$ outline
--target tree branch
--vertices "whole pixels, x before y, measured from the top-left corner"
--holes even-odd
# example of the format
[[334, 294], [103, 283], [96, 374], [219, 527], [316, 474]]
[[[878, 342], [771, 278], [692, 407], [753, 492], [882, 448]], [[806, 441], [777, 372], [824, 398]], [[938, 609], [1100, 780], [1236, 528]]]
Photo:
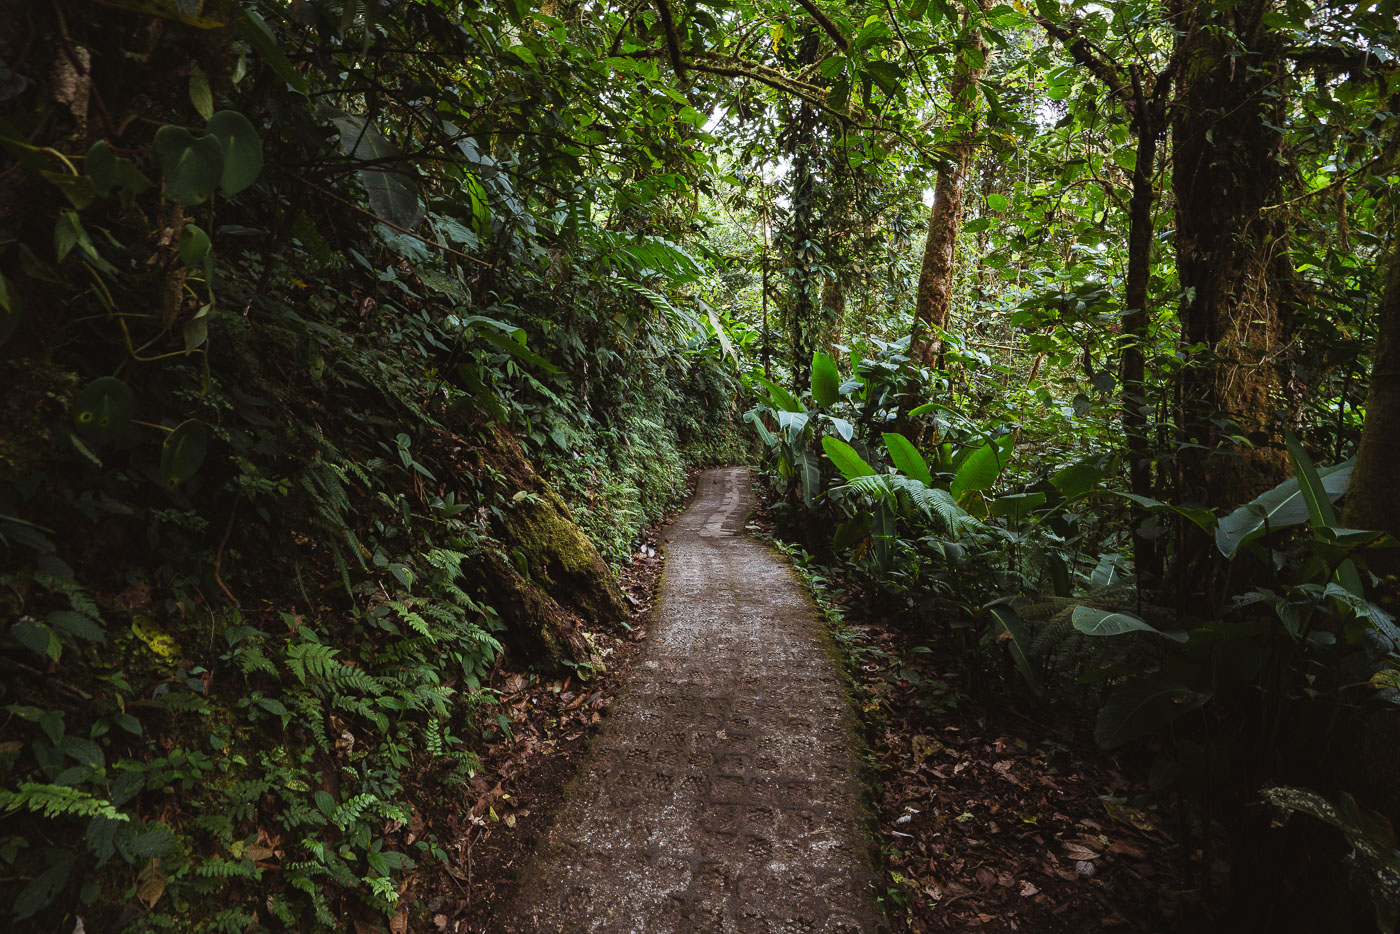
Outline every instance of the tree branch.
[[670, 58], [673, 68], [678, 76], [683, 78], [685, 74], [685, 64], [682, 58], [681, 49], [668, 0], [655, 0], [658, 11], [665, 33]]
[[849, 42], [838, 26], [811, 0], [797, 0], [798, 4], [810, 15], [843, 53], [848, 49]]

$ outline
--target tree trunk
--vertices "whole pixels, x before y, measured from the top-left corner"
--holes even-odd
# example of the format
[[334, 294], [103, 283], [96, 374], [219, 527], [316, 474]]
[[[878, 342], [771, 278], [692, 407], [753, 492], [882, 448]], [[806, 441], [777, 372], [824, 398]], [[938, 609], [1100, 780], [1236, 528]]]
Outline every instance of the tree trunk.
[[809, 384], [812, 352], [815, 344], [814, 333], [818, 328], [818, 277], [812, 268], [811, 251], [815, 249], [816, 196], [813, 172], [814, 125], [815, 117], [810, 106], [804, 102], [801, 106], [792, 146], [793, 160], [792, 212], [787, 319], [793, 392], [800, 394]]
[[[1351, 528], [1380, 529], [1400, 538], [1400, 458], [1397, 454], [1397, 441], [1400, 437], [1400, 248], [1392, 258], [1378, 317], [1379, 331], [1375, 348], [1363, 430], [1342, 516], [1342, 525]], [[1367, 559], [1373, 570], [1383, 574], [1400, 574], [1400, 555], [1392, 551], [1375, 553]], [[1388, 589], [1392, 597], [1397, 589], [1392, 581]]]
[[[1139, 496], [1153, 496], [1150, 441], [1147, 432], [1149, 406], [1146, 387], [1143, 345], [1148, 336], [1148, 304], [1155, 195], [1152, 182], [1155, 169], [1159, 127], [1150, 112], [1139, 112], [1135, 119], [1137, 135], [1136, 158], [1129, 209], [1128, 256], [1123, 324], [1121, 416], [1126, 443], [1130, 491]], [[1140, 584], [1148, 586], [1160, 577], [1161, 569], [1155, 540], [1138, 533], [1137, 527], [1147, 514], [1136, 510], [1133, 535], [1134, 563]], [[1139, 102], [1139, 111], [1146, 111], [1145, 102]]]
[[950, 84], [950, 105], [953, 109], [966, 108], [969, 124], [959, 138], [949, 145], [949, 160], [937, 171], [928, 232], [917, 290], [910, 346], [911, 357], [918, 364], [932, 368], [937, 366], [942, 352], [942, 342], [937, 332], [947, 328], [951, 305], [956, 244], [962, 228], [964, 189], [975, 147], [976, 115], [978, 108], [977, 83], [986, 71], [987, 48], [979, 30], [972, 30], [972, 46], [959, 54], [954, 77]]
[[[1186, 296], [1181, 309], [1182, 335], [1188, 354], [1180, 386], [1181, 497], [1213, 507], [1234, 507], [1283, 480], [1289, 464], [1282, 440], [1283, 379], [1276, 358], [1288, 335], [1280, 293], [1290, 274], [1284, 250], [1286, 231], [1278, 214], [1261, 210], [1281, 200], [1284, 98], [1280, 91], [1283, 46], [1280, 36], [1262, 21], [1273, 5], [1269, 0], [1249, 0], [1223, 10], [1206, 4], [1183, 6], [1177, 26], [1184, 27], [1181, 82], [1172, 123], [1178, 284]], [[1248, 445], [1235, 442], [1235, 434], [1249, 439]]]

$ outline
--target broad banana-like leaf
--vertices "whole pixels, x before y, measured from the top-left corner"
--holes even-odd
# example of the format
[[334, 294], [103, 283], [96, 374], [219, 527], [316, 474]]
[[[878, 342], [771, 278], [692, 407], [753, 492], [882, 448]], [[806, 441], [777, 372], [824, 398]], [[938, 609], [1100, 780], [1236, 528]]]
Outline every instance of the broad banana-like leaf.
[[819, 459], [815, 453], [808, 451], [799, 456], [798, 462], [801, 472], [801, 479], [804, 504], [809, 508], [813, 506], [816, 496], [820, 492], [821, 476]]
[[965, 493], [985, 490], [993, 486], [1010, 457], [1013, 441], [1011, 434], [999, 439], [990, 441], [968, 453], [957, 468], [950, 490], [955, 498], [962, 502]]
[[[1293, 527], [1309, 522], [1310, 512], [1306, 497], [1295, 475], [1220, 519], [1215, 529], [1215, 539], [1218, 550], [1227, 558], [1233, 558], [1240, 548], [1269, 531]], [[1345, 492], [1354, 462], [1354, 458], [1343, 463], [1316, 471], [1316, 482], [1326, 496], [1313, 492], [1320, 499], [1325, 498], [1329, 506]]]
[[1043, 505], [1046, 501], [1046, 494], [1042, 492], [1009, 494], [998, 498], [991, 503], [989, 509], [990, 515], [1009, 519], [1013, 522], [1019, 523], [1035, 509]]
[[875, 470], [848, 444], [833, 436], [822, 436], [822, 446], [845, 480], [849, 481], [858, 477], [875, 475]]
[[374, 164], [359, 170], [358, 175], [375, 214], [399, 227], [411, 230], [421, 223], [426, 215], [418, 201], [416, 180], [410, 172], [394, 165], [404, 163], [402, 151], [371, 123], [358, 116], [332, 110], [324, 111], [340, 134], [342, 151], [352, 160]]
[[1031, 661], [1029, 654], [1031, 640], [1022, 620], [1009, 606], [998, 605], [987, 608], [993, 620], [992, 627], [993, 636], [996, 642], [1006, 644], [1014, 662], [1034, 693], [1038, 695], [1043, 694], [1043, 689], [1038, 671]]
[[805, 412], [805, 409], [791, 392], [776, 382], [761, 376], [756, 376], [755, 379], [768, 390], [774, 408], [797, 413]]
[[[1320, 537], [1325, 531], [1335, 530], [1338, 524], [1331, 499], [1315, 466], [1298, 439], [1292, 432], [1288, 431], [1286, 435], [1286, 444], [1294, 465], [1300, 488], [1308, 507], [1309, 519], [1315, 535]], [[1336, 568], [1335, 577], [1342, 587], [1358, 596], [1364, 595], [1365, 589], [1355, 564], [1349, 557]]]
[[1050, 478], [1050, 482], [1067, 498], [1073, 499], [1087, 494], [1104, 478], [1104, 471], [1086, 460], [1063, 468]]
[[1133, 614], [1122, 612], [1113, 612], [1101, 610], [1093, 607], [1081, 605], [1075, 608], [1072, 615], [1072, 623], [1075, 629], [1084, 634], [1094, 636], [1113, 636], [1135, 631], [1150, 632], [1178, 642], [1186, 642], [1188, 637], [1186, 633], [1177, 631], [1162, 631]]
[[1098, 715], [1094, 737], [1101, 748], [1111, 750], [1156, 731], [1204, 705], [1213, 697], [1209, 691], [1198, 691], [1174, 681], [1164, 673], [1157, 672], [1126, 681], [1110, 695]]
[[812, 400], [820, 407], [827, 408], [840, 401], [840, 378], [835, 361], [827, 354], [818, 351], [813, 354], [812, 369]]
[[883, 437], [891, 460], [896, 468], [902, 473], [917, 480], [927, 486], [932, 486], [933, 480], [929, 468], [925, 460], [912, 443], [901, 433], [884, 433]]

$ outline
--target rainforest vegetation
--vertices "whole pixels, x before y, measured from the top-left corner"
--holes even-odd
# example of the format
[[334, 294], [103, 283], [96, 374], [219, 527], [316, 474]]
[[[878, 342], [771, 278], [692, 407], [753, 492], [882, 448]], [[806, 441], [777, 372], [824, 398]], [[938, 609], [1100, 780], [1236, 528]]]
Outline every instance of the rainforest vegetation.
[[[585, 683], [610, 664], [597, 627], [624, 634], [634, 615], [615, 578], [701, 466], [752, 463], [785, 546], [858, 591], [857, 608], [961, 659], [960, 693], [993, 697], [1072, 727], [1140, 773], [1187, 863], [1226, 862], [1232, 930], [1287, 930], [1289, 904], [1323, 905], [1320, 930], [1392, 931], [1400, 920], [1398, 536], [1400, 532], [1400, 31], [1395, 0], [636, 0], [10, 0], [0, 36], [0, 899], [7, 929], [45, 931], [440, 930], [430, 896], [457, 896], [475, 884], [463, 838], [506, 817], [503, 804], [461, 811], [488, 747], [512, 743], [520, 710], [503, 702], [502, 664]], [[938, 905], [891, 874], [881, 899], [898, 931]]]

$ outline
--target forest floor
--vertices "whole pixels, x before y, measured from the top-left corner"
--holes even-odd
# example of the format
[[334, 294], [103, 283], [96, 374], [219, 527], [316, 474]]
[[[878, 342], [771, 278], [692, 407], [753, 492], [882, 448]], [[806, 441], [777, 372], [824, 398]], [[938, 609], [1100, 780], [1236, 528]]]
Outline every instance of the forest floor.
[[829, 593], [844, 610], [843, 640], [852, 659], [850, 671], [873, 766], [880, 842], [887, 878], [882, 895], [893, 930], [901, 932], [1123, 932], [1196, 934], [1216, 929], [1228, 886], [1228, 862], [1180, 846], [1178, 810], [1160, 808], [1147, 790], [1150, 754], [1125, 759], [1100, 752], [1091, 740], [1092, 718], [1070, 708], [1023, 710], [1012, 692], [994, 686], [966, 692], [970, 670], [965, 647], [948, 633], [918, 635], [880, 618], [861, 617], [868, 603], [858, 591], [828, 580]]

